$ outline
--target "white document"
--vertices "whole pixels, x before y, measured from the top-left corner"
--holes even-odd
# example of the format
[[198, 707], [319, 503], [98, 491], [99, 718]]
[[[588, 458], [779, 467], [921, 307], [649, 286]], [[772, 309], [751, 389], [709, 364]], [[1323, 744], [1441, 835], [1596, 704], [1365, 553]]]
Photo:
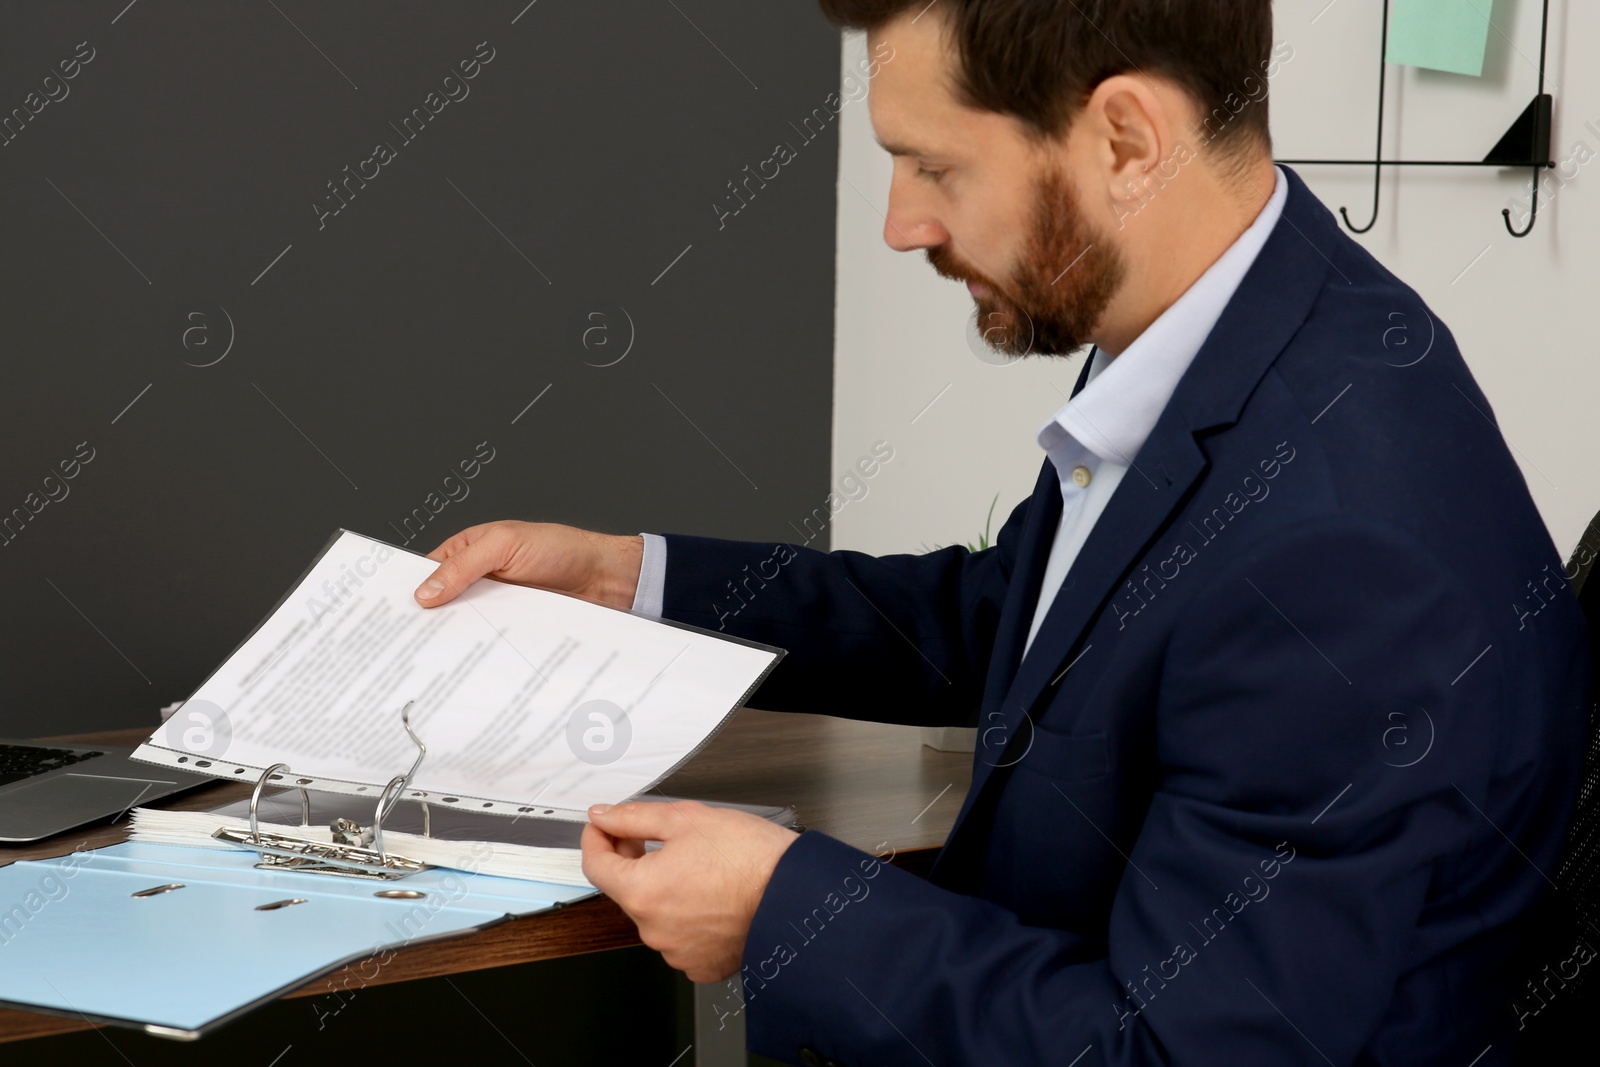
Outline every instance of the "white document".
[[651, 787], [696, 752], [776, 664], [783, 650], [631, 614], [557, 593], [483, 580], [443, 607], [424, 609], [412, 594], [437, 566], [426, 557], [342, 530], [271, 615], [133, 755], [141, 760], [253, 783], [273, 764], [289, 765], [272, 783], [372, 797], [411, 768], [419, 752], [401, 725], [400, 709], [411, 700], [410, 722], [428, 752], [405, 798], [500, 815], [579, 819], [590, 804], [622, 802]]

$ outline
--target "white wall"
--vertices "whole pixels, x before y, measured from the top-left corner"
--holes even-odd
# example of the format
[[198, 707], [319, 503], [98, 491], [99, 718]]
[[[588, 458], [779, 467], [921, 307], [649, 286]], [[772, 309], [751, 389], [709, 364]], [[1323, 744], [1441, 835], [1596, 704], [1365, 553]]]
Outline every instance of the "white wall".
[[[963, 286], [935, 277], [921, 255], [894, 254], [881, 241], [890, 159], [873, 143], [867, 107], [843, 109], [839, 197], [834, 460], [841, 475], [882, 439], [896, 454], [834, 518], [832, 546], [882, 553], [974, 540], [997, 492], [996, 524], [1030, 490], [1043, 457], [1032, 436], [1068, 396], [1083, 357], [994, 366], [976, 357], [965, 339], [972, 303]], [[1535, 233], [1521, 241], [1508, 235], [1499, 212], [1525, 193], [1528, 171], [1386, 169], [1378, 225], [1358, 240], [1425, 299], [1452, 329], [1521, 466], [1560, 551], [1567, 554], [1600, 504], [1600, 425], [1585, 416], [1600, 391], [1594, 316], [1600, 308], [1600, 163], [1584, 166], [1540, 212]], [[1276, 0], [1276, 37], [1295, 49], [1272, 86], [1272, 127], [1280, 158], [1363, 158], [1372, 155], [1382, 0]], [[1481, 79], [1390, 66], [1385, 157], [1481, 159], [1537, 92], [1539, 0], [1496, 0], [1485, 74]], [[1569, 160], [1579, 142], [1600, 154], [1600, 64], [1585, 61], [1600, 44], [1600, 2], [1551, 0], [1547, 86], [1556, 98], [1552, 157]], [[1370, 217], [1372, 180], [1369, 168], [1300, 167], [1301, 174], [1332, 211], [1346, 205], [1359, 226]], [[859, 38], [847, 40], [843, 69], [850, 72], [865, 50]]]

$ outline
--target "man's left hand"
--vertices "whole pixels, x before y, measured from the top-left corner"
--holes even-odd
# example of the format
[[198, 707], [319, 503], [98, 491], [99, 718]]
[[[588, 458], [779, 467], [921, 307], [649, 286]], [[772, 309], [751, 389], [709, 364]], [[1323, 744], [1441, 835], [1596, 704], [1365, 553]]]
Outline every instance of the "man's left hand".
[[[757, 816], [689, 801], [647, 802], [592, 807], [582, 836], [583, 872], [592, 884], [613, 899], [637, 924], [642, 942], [661, 953], [666, 962], [697, 983], [717, 982], [737, 972], [751, 921], [778, 860], [798, 835]], [[659, 849], [646, 852], [644, 845], [649, 839], [664, 842]]]

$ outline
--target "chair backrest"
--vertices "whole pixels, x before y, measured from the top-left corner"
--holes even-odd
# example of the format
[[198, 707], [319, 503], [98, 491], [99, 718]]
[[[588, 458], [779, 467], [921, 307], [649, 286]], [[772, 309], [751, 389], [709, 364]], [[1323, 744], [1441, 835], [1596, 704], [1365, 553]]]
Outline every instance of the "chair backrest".
[[[1591, 703], [1589, 732], [1584, 757], [1577, 814], [1554, 880], [1556, 887], [1536, 917], [1536, 930], [1527, 962], [1522, 965], [1511, 1010], [1522, 1023], [1522, 1043], [1516, 1060], [1519, 1065], [1548, 1064], [1571, 1060], [1571, 1048], [1591, 1047], [1600, 1019], [1600, 867], [1600, 703]], [[1600, 517], [1598, 513], [1585, 531], [1566, 569], [1589, 626], [1590, 660], [1595, 696], [1600, 696], [1600, 573], [1590, 578], [1600, 553]]]

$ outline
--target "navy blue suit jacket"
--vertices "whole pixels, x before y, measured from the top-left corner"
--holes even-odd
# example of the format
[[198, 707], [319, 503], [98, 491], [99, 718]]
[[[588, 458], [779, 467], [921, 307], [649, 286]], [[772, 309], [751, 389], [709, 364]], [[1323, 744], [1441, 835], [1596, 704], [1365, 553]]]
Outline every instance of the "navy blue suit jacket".
[[1348, 237], [1293, 172], [1285, 212], [1094, 528], [1025, 658], [1021, 654], [1062, 503], [1050, 463], [989, 548], [886, 557], [670, 535], [665, 615], [789, 649], [752, 705], [902, 723], [980, 727], [971, 792], [929, 881], [816, 832], [803, 833], [775, 868], [743, 956], [750, 1048], [765, 1055], [849, 1064], [1457, 1064], [1502, 1062], [1515, 1043], [1508, 960], [1523, 939], [1522, 918], [1549, 885], [1573, 808], [1587, 709], [1586, 629], [1559, 557], [1485, 400], [1446, 329], [1416, 295]]

